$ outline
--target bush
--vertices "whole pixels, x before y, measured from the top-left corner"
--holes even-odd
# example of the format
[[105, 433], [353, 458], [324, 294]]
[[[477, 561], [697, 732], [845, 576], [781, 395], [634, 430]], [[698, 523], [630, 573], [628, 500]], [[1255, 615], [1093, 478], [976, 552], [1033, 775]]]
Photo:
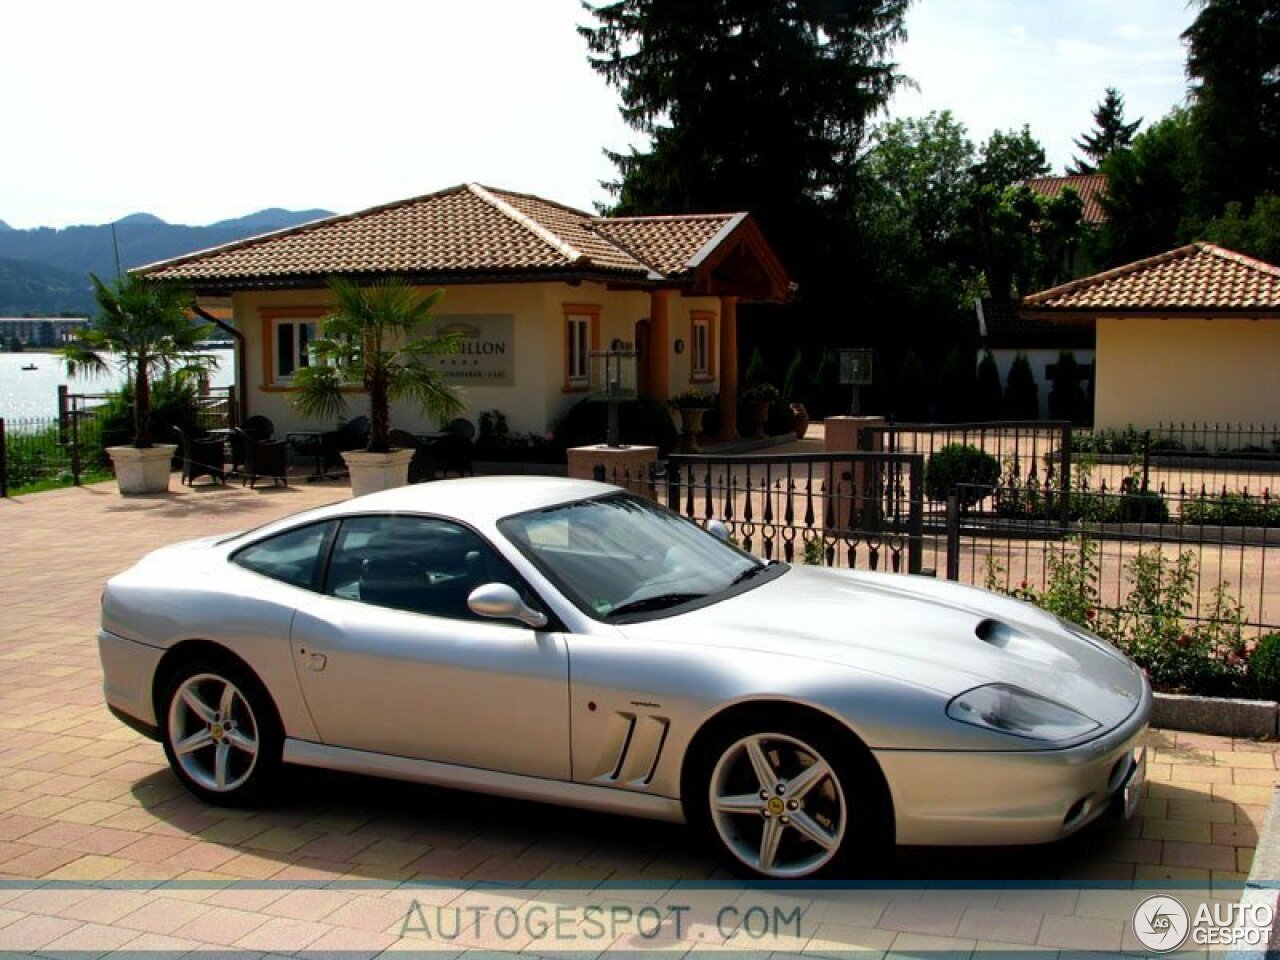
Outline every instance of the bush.
[[980, 420], [999, 420], [1003, 413], [1003, 389], [1000, 382], [998, 367], [994, 357], [990, 351], [986, 351], [978, 366], [975, 390], [975, 416]]
[[938, 405], [939, 419], [948, 422], [961, 422], [969, 419], [973, 414], [976, 374], [972, 350], [956, 345], [947, 354], [939, 374]]
[[[661, 457], [667, 455], [676, 444], [677, 431], [667, 405], [650, 396], [640, 395], [636, 401], [619, 404], [619, 425], [622, 442], [630, 444], [644, 444], [657, 446]], [[572, 447], [605, 443], [607, 423], [607, 403], [583, 399], [572, 407], [553, 429], [554, 445], [559, 454]]]
[[1261, 699], [1274, 700], [1280, 699], [1280, 633], [1269, 633], [1258, 638], [1257, 643], [1248, 660], [1248, 672], [1257, 696]]
[[[928, 460], [925, 473], [925, 493], [931, 500], [944, 501], [954, 492], [958, 495], [961, 507], [968, 508], [983, 499], [989, 491], [981, 488], [994, 488], [1000, 479], [1000, 467], [996, 458], [976, 447], [962, 444], [950, 444], [943, 447]], [[956, 488], [961, 485], [967, 485], [960, 489]]]
[[1280, 526], [1280, 503], [1244, 494], [1229, 493], [1213, 497], [1185, 500], [1182, 507], [1182, 519], [1187, 523], [1229, 526], [1260, 526], [1269, 527]]
[[[151, 384], [151, 434], [156, 443], [177, 443], [172, 428], [176, 426], [194, 436], [203, 433], [198, 421], [199, 409], [196, 386], [188, 380], [182, 381], [172, 378], [160, 378]], [[126, 386], [97, 414], [101, 427], [101, 444], [103, 448], [132, 444], [134, 435], [131, 388]]]

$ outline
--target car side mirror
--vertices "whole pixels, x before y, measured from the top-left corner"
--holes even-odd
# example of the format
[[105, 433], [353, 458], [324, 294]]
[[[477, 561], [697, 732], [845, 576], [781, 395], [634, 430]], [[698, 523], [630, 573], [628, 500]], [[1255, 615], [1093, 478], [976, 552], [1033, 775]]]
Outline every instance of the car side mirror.
[[538, 630], [547, 625], [548, 619], [545, 614], [528, 606], [514, 588], [506, 584], [494, 582], [476, 587], [468, 596], [468, 607], [474, 613], [485, 618], [516, 620]]
[[730, 533], [726, 524], [722, 521], [718, 519], [712, 519], [707, 522], [706, 530], [719, 540], [728, 542], [730, 538]]

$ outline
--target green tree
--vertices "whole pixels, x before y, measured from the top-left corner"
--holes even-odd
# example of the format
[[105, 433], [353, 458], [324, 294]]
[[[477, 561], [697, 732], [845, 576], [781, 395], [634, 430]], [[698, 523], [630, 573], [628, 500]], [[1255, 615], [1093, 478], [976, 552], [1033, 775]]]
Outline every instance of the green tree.
[[76, 340], [61, 350], [69, 376], [95, 375], [114, 365], [125, 374], [127, 387], [133, 398], [133, 446], [140, 448], [152, 447], [152, 384], [154, 379], [171, 376], [180, 380], [192, 378], [217, 366], [217, 358], [198, 350], [198, 342], [205, 337], [207, 325], [192, 321], [189, 312], [195, 301], [192, 293], [176, 285], [154, 283], [139, 275], [125, 274], [109, 285], [91, 273], [97, 311], [89, 326], [76, 332]]
[[1006, 418], [1013, 420], [1039, 420], [1039, 390], [1028, 359], [1025, 354], [1017, 353], [1008, 374], [1005, 396]]
[[1267, 193], [1280, 194], [1280, 5], [1274, 0], [1200, 0], [1200, 13], [1182, 36], [1187, 47], [1186, 73], [1189, 79], [1197, 173], [1194, 212], [1203, 222], [1220, 213], [1228, 201], [1241, 202], [1247, 215], [1255, 198]]
[[1061, 352], [1055, 366], [1047, 401], [1049, 417], [1055, 420], [1068, 420], [1075, 424], [1083, 423], [1085, 416], [1085, 394], [1081, 384], [1085, 374], [1077, 362], [1073, 352]]
[[1109, 217], [1103, 226], [1100, 242], [1104, 265], [1113, 266], [1160, 253], [1190, 239], [1191, 228], [1186, 219], [1191, 200], [1194, 178], [1191, 116], [1185, 109], [1176, 109], [1138, 135], [1131, 149], [1118, 150], [1104, 163], [1103, 170], [1108, 176], [1108, 192], [1100, 199]]
[[802, 348], [797, 347], [788, 366], [784, 377], [782, 395], [787, 401], [801, 401], [803, 396], [806, 377], [804, 363], [804, 353]]
[[992, 353], [988, 350], [984, 354], [978, 366], [975, 386], [974, 415], [978, 420], [997, 420], [1003, 415], [1003, 390], [1000, 380], [998, 366]]
[[1047, 176], [1051, 169], [1043, 146], [1032, 134], [1028, 125], [1024, 125], [1020, 130], [994, 131], [979, 149], [979, 160], [972, 174], [977, 186], [992, 186], [999, 191], [1025, 180]]
[[841, 260], [848, 223], [847, 198], [855, 184], [856, 156], [865, 143], [867, 125], [903, 81], [889, 52], [905, 35], [901, 21], [910, 0], [707, 0], [697, 3], [673, 3], [666, 0], [617, 0], [584, 4], [595, 23], [578, 28], [588, 45], [590, 65], [620, 92], [622, 119], [649, 141], [627, 153], [609, 152], [620, 178], [611, 184], [617, 213], [663, 213], [746, 209], [756, 215], [784, 262], [798, 277], [822, 275]]
[[457, 337], [425, 332], [431, 320], [431, 312], [444, 291], [425, 295], [404, 280], [384, 279], [363, 287], [341, 276], [328, 281], [334, 302], [333, 311], [322, 323], [322, 336], [312, 344], [318, 362], [295, 373], [292, 403], [306, 417], [335, 419], [347, 409], [345, 387], [359, 383], [368, 395], [370, 414], [368, 452], [383, 453], [390, 451], [390, 404], [399, 399], [412, 400], [426, 415], [445, 420], [462, 408], [457, 392], [445, 382], [436, 362], [440, 355], [458, 352]]
[[1075, 175], [1096, 173], [1112, 154], [1130, 146], [1143, 118], [1128, 123], [1124, 117], [1124, 98], [1115, 87], [1107, 87], [1103, 98], [1093, 112], [1094, 128], [1075, 141], [1076, 147], [1084, 154], [1083, 158], [1077, 158], [1067, 173]]
[[922, 421], [927, 417], [930, 404], [930, 388], [928, 376], [918, 355], [914, 350], [909, 350], [902, 361], [898, 373], [897, 398], [897, 416], [902, 421]]
[[1272, 264], [1280, 264], [1280, 196], [1273, 194], [1265, 194], [1254, 201], [1251, 213], [1245, 216], [1242, 204], [1233, 201], [1227, 204], [1223, 214], [1209, 223], [1204, 230], [1204, 238], [1229, 249], [1252, 256]]
[[943, 363], [939, 376], [939, 419], [954, 422], [964, 421], [972, 417], [974, 396], [976, 388], [975, 367], [972, 351], [956, 343], [950, 349]]

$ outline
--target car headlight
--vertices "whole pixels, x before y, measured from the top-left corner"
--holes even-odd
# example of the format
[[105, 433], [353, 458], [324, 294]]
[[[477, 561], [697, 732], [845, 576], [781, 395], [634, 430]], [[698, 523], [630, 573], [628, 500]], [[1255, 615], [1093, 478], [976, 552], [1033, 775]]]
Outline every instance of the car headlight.
[[1099, 727], [1097, 722], [1072, 709], [1015, 687], [1002, 684], [993, 684], [972, 689], [956, 697], [947, 705], [947, 715], [954, 720], [1002, 733], [1036, 740], [1063, 741], [1078, 738]]

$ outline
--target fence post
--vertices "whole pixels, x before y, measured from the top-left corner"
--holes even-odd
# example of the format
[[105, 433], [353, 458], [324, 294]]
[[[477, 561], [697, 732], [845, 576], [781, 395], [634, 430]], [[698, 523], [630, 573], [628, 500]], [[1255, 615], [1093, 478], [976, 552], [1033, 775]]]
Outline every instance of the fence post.
[[946, 579], [958, 582], [960, 573], [960, 548], [959, 501], [954, 491], [946, 500]]
[[7, 446], [6, 427], [5, 419], [0, 416], [0, 498], [8, 498], [8, 493]]
[[909, 463], [909, 500], [908, 523], [909, 534], [908, 553], [908, 574], [919, 574], [923, 567], [923, 458], [917, 454]]
[[1145, 495], [1148, 491], [1149, 487], [1150, 456], [1151, 436], [1151, 431], [1148, 429], [1144, 431], [1143, 440], [1143, 451], [1142, 470], [1141, 493]]
[[59, 443], [66, 444], [68, 439], [67, 423], [68, 419], [68, 388], [66, 384], [57, 385], [58, 425]]
[[81, 485], [81, 465], [79, 435], [79, 410], [74, 410], [70, 418], [71, 430], [71, 462], [73, 481], [73, 485], [77, 486]]
[[1066, 529], [1070, 522], [1071, 489], [1072, 433], [1072, 423], [1066, 422], [1062, 429], [1062, 451], [1060, 477], [1061, 502], [1060, 507], [1062, 529]]
[[666, 466], [667, 500], [667, 505], [673, 512], [680, 513], [680, 477], [681, 473], [679, 464], [668, 458]]

